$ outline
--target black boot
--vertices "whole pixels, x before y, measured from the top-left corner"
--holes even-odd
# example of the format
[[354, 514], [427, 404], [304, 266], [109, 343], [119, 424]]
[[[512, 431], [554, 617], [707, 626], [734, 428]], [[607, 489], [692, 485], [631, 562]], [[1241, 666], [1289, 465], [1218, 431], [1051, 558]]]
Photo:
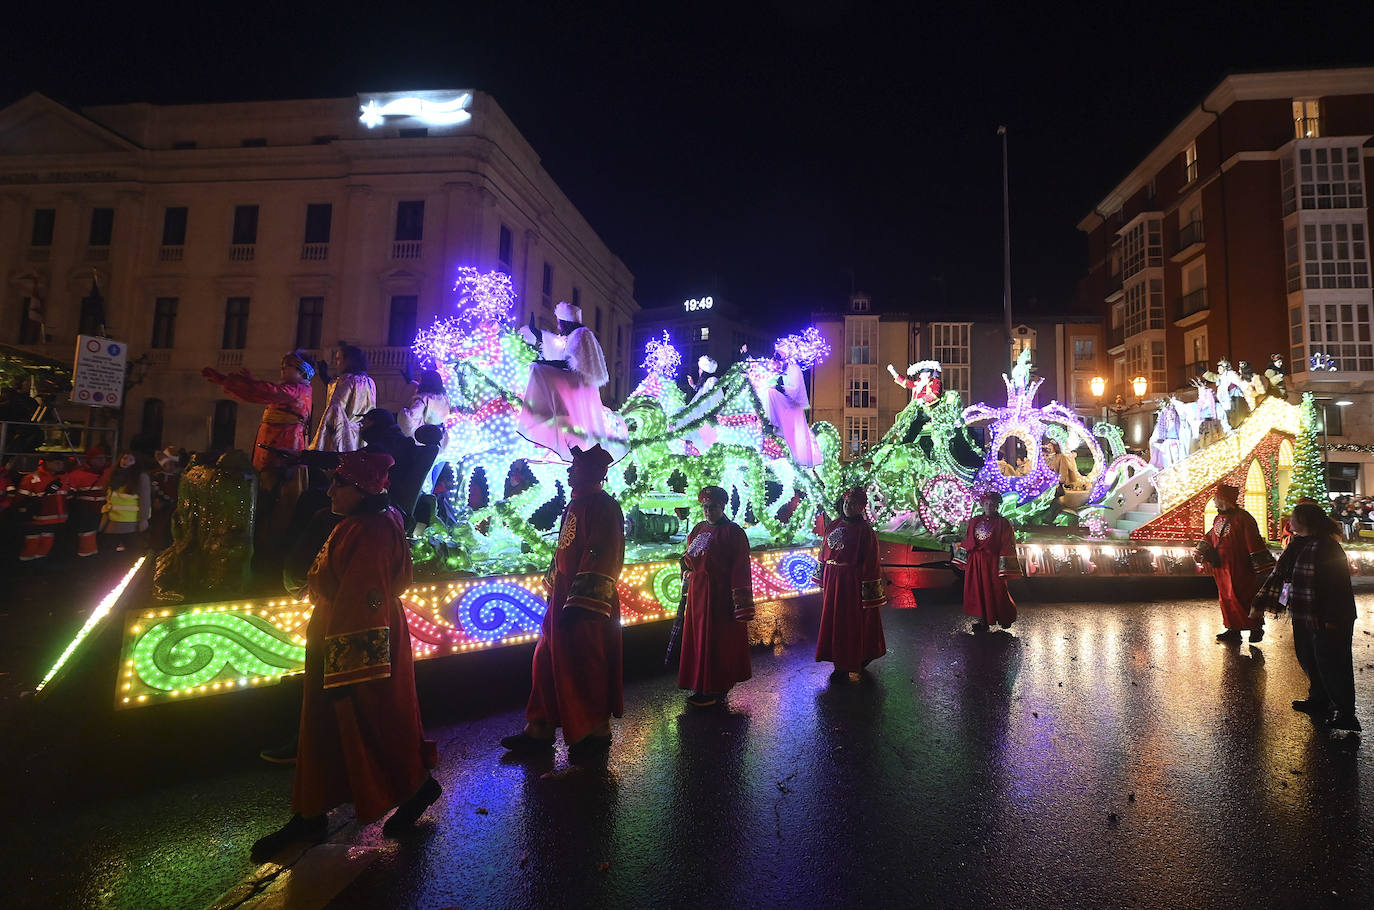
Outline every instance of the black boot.
[[270, 859], [292, 844], [301, 843], [313, 844], [323, 842], [326, 838], [328, 833], [326, 813], [308, 818], [295, 814], [282, 828], [256, 841], [251, 848], [250, 857], [254, 862], [262, 863]]
[[442, 793], [442, 787], [431, 777], [425, 781], [414, 795], [401, 804], [383, 826], [383, 833], [391, 838], [407, 833], [413, 829], [415, 823], [429, 806], [435, 802]]

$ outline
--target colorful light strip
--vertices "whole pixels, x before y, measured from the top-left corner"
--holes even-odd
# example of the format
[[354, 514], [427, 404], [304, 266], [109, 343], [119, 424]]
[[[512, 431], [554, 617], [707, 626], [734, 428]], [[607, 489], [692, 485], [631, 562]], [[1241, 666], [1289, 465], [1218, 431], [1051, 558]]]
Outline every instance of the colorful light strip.
[[[304, 637], [311, 610], [309, 602], [283, 598], [194, 605], [164, 606], [131, 612], [127, 618], [116, 706], [134, 707], [271, 685], [304, 669]], [[402, 595], [415, 660], [445, 657], [483, 649], [527, 643], [538, 639], [546, 604], [541, 573], [511, 576], [452, 578], [414, 585]], [[680, 570], [676, 560], [627, 564], [618, 583], [622, 626], [667, 620], [675, 615], [680, 593]], [[817, 590], [799, 570], [815, 564], [817, 549], [803, 548], [751, 552], [753, 582], [756, 600], [783, 600]]]
[[40, 693], [59, 673], [81, 644], [111, 611], [146, 560], [147, 556], [140, 556], [116, 585], [102, 598], [75, 637], [67, 646], [52, 667], [35, 688], [35, 694]]

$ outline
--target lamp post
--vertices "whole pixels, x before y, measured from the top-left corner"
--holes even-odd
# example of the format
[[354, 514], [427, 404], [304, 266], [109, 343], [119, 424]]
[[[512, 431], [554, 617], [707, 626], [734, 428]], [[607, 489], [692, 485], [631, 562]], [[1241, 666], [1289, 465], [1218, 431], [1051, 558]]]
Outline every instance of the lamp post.
[[1103, 376], [1093, 376], [1090, 381], [1090, 389], [1093, 396], [1102, 407], [1102, 418], [1104, 422], [1107, 420], [1108, 414], [1107, 407], [1103, 399], [1107, 382]]

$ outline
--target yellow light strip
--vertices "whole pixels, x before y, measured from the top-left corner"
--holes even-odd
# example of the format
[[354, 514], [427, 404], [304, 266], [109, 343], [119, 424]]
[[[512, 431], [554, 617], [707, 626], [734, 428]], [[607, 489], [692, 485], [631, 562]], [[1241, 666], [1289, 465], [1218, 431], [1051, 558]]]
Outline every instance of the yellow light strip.
[[84, 640], [111, 611], [127, 587], [146, 561], [147, 556], [140, 556], [117, 585], [102, 598], [74, 639], [70, 642], [52, 667], [35, 688], [35, 694], [39, 693], [53, 680]]

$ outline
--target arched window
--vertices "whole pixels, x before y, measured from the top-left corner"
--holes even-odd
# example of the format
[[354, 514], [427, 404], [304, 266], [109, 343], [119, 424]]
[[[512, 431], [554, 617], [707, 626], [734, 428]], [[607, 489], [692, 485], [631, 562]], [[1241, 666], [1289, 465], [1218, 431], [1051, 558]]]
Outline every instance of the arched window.
[[1262, 534], [1268, 536], [1268, 490], [1263, 472], [1257, 459], [1252, 461], [1248, 470], [1246, 479], [1243, 506], [1255, 519]]
[[140, 427], [140, 435], [148, 440], [148, 444], [155, 449], [161, 449], [163, 445], [162, 440], [164, 416], [164, 402], [157, 398], [149, 398], [144, 400]]
[[1280, 445], [1278, 453], [1276, 482], [1278, 487], [1278, 500], [1281, 511], [1286, 501], [1289, 487], [1291, 483], [1292, 470], [1294, 466], [1294, 449], [1291, 441], [1284, 439]]
[[234, 448], [236, 432], [236, 403], [230, 400], [218, 400], [215, 404], [214, 415], [212, 421], [210, 444], [210, 449], [214, 451], [224, 451]]

